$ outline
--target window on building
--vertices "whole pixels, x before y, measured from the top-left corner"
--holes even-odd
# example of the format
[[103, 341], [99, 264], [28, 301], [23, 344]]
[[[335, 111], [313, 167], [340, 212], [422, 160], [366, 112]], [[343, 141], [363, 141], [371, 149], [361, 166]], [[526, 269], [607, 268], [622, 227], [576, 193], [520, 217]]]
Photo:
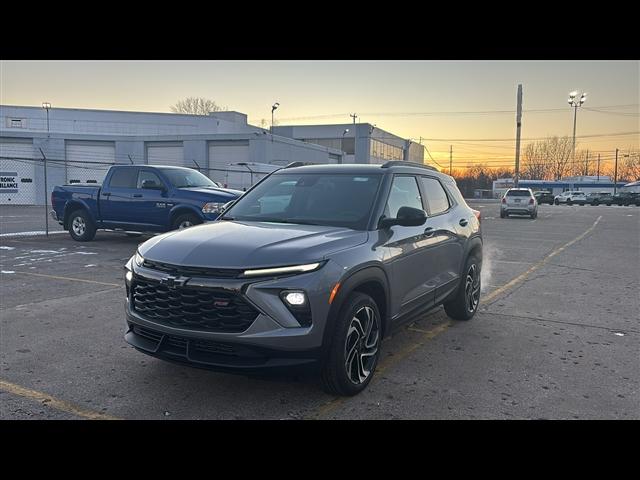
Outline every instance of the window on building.
[[448, 197], [442, 186], [438, 180], [430, 177], [421, 177], [422, 184], [424, 189], [429, 209], [430, 215], [436, 215], [449, 209], [450, 205]]
[[355, 151], [355, 139], [346, 137], [342, 139], [341, 146], [341, 150], [345, 152], [347, 154], [349, 154], [353, 155]]

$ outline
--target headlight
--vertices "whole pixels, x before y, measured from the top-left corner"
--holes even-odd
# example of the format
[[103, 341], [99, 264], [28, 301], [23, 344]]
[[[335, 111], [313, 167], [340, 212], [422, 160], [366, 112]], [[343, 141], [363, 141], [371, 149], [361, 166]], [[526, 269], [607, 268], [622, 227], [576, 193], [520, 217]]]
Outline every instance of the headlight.
[[133, 278], [133, 272], [129, 270], [128, 270], [125, 275], [125, 281], [127, 286], [129, 286], [130, 285]]
[[307, 301], [305, 293], [301, 291], [286, 291], [281, 294], [282, 298], [289, 306], [296, 307], [301, 307], [306, 305]]
[[224, 204], [223, 203], [213, 202], [209, 202], [211, 203], [206, 203], [202, 208], [202, 212], [206, 214], [209, 213], [222, 213]]
[[296, 273], [302, 273], [312, 271], [318, 269], [322, 265], [321, 261], [316, 263], [292, 266], [247, 270], [244, 271], [244, 276], [257, 276], [276, 275]]
[[134, 262], [137, 266], [142, 267], [144, 262], [144, 259], [137, 251], [134, 257]]

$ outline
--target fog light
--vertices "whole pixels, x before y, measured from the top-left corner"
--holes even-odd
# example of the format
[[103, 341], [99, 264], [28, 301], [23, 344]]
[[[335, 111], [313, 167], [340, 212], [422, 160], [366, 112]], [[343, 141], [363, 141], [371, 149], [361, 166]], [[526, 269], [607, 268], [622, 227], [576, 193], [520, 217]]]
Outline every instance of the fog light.
[[299, 307], [306, 304], [306, 295], [302, 292], [286, 292], [283, 296], [284, 300], [291, 306]]
[[129, 271], [126, 272], [125, 276], [125, 280], [128, 286], [129, 285], [130, 285], [133, 278], [133, 272], [129, 270]]

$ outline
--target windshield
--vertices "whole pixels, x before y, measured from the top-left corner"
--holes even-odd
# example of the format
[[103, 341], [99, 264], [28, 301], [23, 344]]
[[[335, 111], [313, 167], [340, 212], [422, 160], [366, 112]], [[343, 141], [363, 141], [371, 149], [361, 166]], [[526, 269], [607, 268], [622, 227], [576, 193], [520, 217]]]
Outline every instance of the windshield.
[[238, 200], [225, 214], [223, 218], [236, 220], [333, 226], [362, 230], [366, 228], [380, 182], [381, 175], [329, 174], [311, 174], [277, 174], [269, 177]]
[[175, 188], [196, 187], [212, 187], [217, 188], [217, 184], [204, 175], [197, 171], [188, 169], [170, 168], [162, 168], [161, 171]]

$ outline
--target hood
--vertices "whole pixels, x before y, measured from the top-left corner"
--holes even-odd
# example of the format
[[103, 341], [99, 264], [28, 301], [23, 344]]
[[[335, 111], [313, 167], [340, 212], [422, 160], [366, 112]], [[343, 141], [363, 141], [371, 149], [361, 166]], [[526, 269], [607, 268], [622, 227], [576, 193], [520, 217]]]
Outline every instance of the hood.
[[278, 266], [311, 263], [322, 259], [329, 254], [364, 243], [368, 237], [368, 232], [336, 227], [268, 223], [259, 222], [218, 221], [164, 234], [153, 238], [142, 244], [139, 248], [140, 255], [151, 260], [177, 265], [235, 269]]
[[229, 189], [220, 188], [214, 187], [183, 187], [178, 190], [185, 192], [192, 192], [201, 196], [202, 194], [215, 196], [219, 198], [223, 198], [227, 200], [224, 202], [234, 200], [243, 194], [245, 192]]

